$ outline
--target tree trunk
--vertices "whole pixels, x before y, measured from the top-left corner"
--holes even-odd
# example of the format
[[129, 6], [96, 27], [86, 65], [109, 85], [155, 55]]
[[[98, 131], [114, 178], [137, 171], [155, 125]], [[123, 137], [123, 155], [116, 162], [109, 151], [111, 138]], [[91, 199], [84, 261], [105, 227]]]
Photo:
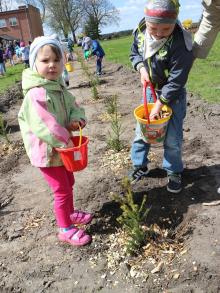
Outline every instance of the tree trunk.
[[77, 44], [77, 41], [75, 31], [72, 31], [73, 40], [74, 44]]

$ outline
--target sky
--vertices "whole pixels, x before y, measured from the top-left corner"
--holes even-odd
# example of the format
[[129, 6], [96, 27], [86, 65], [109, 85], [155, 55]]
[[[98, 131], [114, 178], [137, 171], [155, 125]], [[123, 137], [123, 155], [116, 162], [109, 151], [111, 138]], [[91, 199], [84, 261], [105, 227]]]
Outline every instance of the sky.
[[[134, 29], [138, 23], [144, 15], [143, 11], [146, 0], [108, 0], [119, 10], [120, 20], [119, 25], [108, 25], [108, 27], [102, 28], [101, 31], [103, 33], [107, 33], [130, 29]], [[179, 18], [181, 22], [186, 19], [192, 19], [193, 22], [198, 22], [202, 13], [202, 7], [201, 0], [180, 0], [180, 9]]]
[[[144, 7], [147, 0], [109, 0], [110, 3], [114, 5], [117, 10], [118, 8], [120, 20], [118, 24], [112, 24], [105, 27], [101, 28], [101, 32], [102, 34], [115, 32], [119, 31], [124, 30], [134, 29], [142, 18], [144, 17]], [[202, 0], [179, 0], [180, 4], [180, 9], [179, 18], [181, 22], [186, 19], [192, 19], [193, 22], [197, 22], [200, 18], [202, 13], [202, 3], [201, 5]], [[44, 26], [44, 31], [46, 35], [51, 33], [49, 29]], [[18, 4], [15, 5], [16, 1], [12, 1], [17, 8]]]

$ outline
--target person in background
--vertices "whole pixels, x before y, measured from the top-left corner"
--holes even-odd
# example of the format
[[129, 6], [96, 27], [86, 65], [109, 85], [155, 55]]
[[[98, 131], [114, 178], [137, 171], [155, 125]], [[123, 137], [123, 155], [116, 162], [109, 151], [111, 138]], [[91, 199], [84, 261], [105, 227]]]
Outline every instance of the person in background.
[[29, 67], [29, 56], [30, 48], [29, 46], [25, 46], [25, 43], [23, 42], [20, 43], [20, 48], [21, 56], [22, 60], [25, 65], [25, 68]]
[[14, 62], [13, 58], [15, 51], [14, 52], [14, 47], [12, 43], [13, 42], [8, 42], [10, 43], [6, 45], [6, 49], [5, 51], [6, 57], [9, 61], [12, 66], [14, 66]]
[[86, 36], [84, 36], [82, 42], [82, 48], [83, 52], [84, 60], [88, 61], [89, 57], [91, 53], [90, 52], [91, 38]]
[[3, 54], [2, 44], [0, 42], [0, 75], [3, 76], [5, 75], [4, 59]]
[[[145, 8], [145, 18], [141, 20], [137, 28], [134, 32], [134, 41], [131, 50], [130, 59], [134, 68], [141, 74], [141, 84], [151, 82], [155, 88], [157, 95], [157, 99], [150, 113], [150, 119], [156, 119], [160, 111], [164, 105], [168, 105], [172, 110], [172, 115], [169, 121], [164, 142], [163, 170], [166, 170], [168, 178], [167, 190], [172, 193], [179, 193], [182, 189], [182, 180], [181, 175], [183, 171], [182, 151], [183, 133], [183, 123], [186, 113], [186, 91], [185, 87], [192, 64], [193, 60], [191, 34], [184, 30], [181, 24], [178, 20], [179, 8], [179, 2], [176, 0], [147, 0]], [[141, 132], [140, 125], [137, 124], [136, 131], [136, 135], [132, 145], [131, 154], [133, 169], [129, 176], [132, 184], [148, 174], [148, 154], [150, 149], [150, 145], [145, 139]], [[152, 95], [147, 91], [147, 100], [152, 103]]]
[[[198, 58], [205, 59], [208, 55], [215, 41], [217, 36], [220, 31], [220, 0], [203, 0], [202, 3], [204, 9], [203, 10], [202, 19], [198, 30], [195, 34], [193, 46], [193, 53], [195, 58]], [[220, 195], [220, 187], [218, 187], [217, 191]]]
[[64, 61], [64, 67], [62, 75], [62, 77], [65, 83], [66, 87], [69, 87], [70, 82], [69, 75], [69, 74], [66, 68], [65, 64], [67, 64], [68, 60], [68, 55], [66, 47], [62, 44], [61, 43], [58, 36], [56, 38], [60, 43], [63, 51], [64, 57], [63, 55]]
[[97, 40], [93, 40], [89, 37], [86, 37], [84, 43], [85, 41], [85, 46], [88, 46], [89, 50], [89, 54], [88, 57], [90, 57], [92, 55], [96, 56], [96, 74], [99, 75], [103, 74], [102, 69], [102, 62], [103, 58], [105, 55], [105, 53], [99, 42]]
[[54, 148], [68, 148], [73, 147], [71, 136], [71, 131], [75, 131], [86, 126], [86, 121], [84, 109], [78, 106], [75, 98], [65, 87], [61, 76], [63, 71], [64, 64], [62, 47], [59, 41], [55, 38], [42, 36], [35, 39], [31, 45], [30, 50], [30, 68], [24, 70], [22, 77], [22, 87], [24, 95], [24, 99], [18, 115], [19, 124], [26, 151], [33, 166], [38, 167], [54, 194], [54, 211], [58, 228], [58, 236], [59, 240], [75, 246], [79, 246], [87, 244], [91, 241], [91, 237], [82, 229], [75, 226], [88, 224], [92, 219], [92, 214], [77, 210], [73, 203], [73, 193], [74, 177], [73, 173], [66, 170], [58, 153]]
[[68, 38], [68, 43], [67, 44], [68, 50], [68, 54], [67, 61], [73, 61], [73, 48], [74, 44], [71, 38]]
[[6, 64], [7, 60], [6, 47], [2, 46], [3, 56], [3, 65], [5, 73], [6, 73]]
[[19, 60], [21, 57], [20, 45], [19, 44], [17, 41], [14, 41], [14, 44], [15, 52], [17, 60]]

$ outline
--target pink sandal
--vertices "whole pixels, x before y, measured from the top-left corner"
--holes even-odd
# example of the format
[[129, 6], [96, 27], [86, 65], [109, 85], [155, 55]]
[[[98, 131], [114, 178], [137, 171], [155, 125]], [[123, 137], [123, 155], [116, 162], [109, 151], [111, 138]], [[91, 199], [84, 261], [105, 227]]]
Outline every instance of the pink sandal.
[[59, 240], [65, 242], [66, 242], [74, 246], [82, 246], [87, 244], [91, 242], [92, 238], [88, 234], [87, 235], [83, 229], [79, 229], [75, 227], [65, 232], [59, 233], [58, 236]]
[[73, 224], [80, 224], [84, 225], [89, 223], [91, 222], [93, 217], [92, 214], [77, 210], [74, 210], [74, 213], [70, 215], [70, 218]]

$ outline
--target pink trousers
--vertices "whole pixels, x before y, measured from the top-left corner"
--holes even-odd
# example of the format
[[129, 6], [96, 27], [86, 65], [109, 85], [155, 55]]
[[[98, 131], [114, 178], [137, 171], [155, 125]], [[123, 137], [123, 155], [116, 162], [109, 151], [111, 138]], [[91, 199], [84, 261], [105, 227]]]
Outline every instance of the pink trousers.
[[70, 214], [72, 214], [74, 210], [73, 201], [73, 193], [74, 177], [73, 173], [66, 170], [64, 166], [58, 167], [48, 167], [40, 168], [40, 170], [50, 187], [54, 194], [54, 211], [58, 227], [65, 228], [69, 227], [72, 223], [70, 219]]

